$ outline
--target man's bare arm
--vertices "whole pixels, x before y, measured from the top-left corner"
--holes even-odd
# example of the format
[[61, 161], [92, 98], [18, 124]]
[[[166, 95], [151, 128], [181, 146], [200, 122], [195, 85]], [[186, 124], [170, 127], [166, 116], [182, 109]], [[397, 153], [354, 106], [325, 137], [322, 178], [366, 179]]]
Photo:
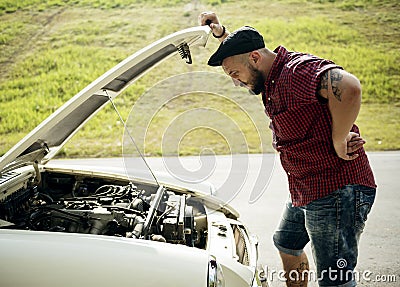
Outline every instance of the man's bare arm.
[[321, 77], [321, 79], [317, 93], [322, 97], [328, 99], [328, 107], [332, 117], [332, 139], [337, 155], [346, 160], [351, 160], [357, 158], [359, 154], [351, 154], [362, 146], [366, 142], [355, 133], [351, 133], [350, 131], [359, 113], [361, 102], [361, 86], [359, 80], [351, 74], [341, 69], [332, 69], [324, 73]]

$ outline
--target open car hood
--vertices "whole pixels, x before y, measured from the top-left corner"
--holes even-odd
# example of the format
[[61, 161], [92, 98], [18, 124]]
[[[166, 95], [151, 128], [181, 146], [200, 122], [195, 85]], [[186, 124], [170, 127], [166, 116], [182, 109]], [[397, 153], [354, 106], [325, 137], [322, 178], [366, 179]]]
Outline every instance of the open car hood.
[[17, 167], [35, 163], [46, 164], [82, 126], [108, 103], [152, 68], [166, 59], [178, 53], [185, 59], [187, 63], [191, 63], [190, 46], [205, 46], [211, 29], [207, 26], [200, 26], [179, 31], [163, 38], [153, 43], [133, 54], [102, 75], [78, 93], [58, 109], [0, 158], [0, 172], [2, 173]]

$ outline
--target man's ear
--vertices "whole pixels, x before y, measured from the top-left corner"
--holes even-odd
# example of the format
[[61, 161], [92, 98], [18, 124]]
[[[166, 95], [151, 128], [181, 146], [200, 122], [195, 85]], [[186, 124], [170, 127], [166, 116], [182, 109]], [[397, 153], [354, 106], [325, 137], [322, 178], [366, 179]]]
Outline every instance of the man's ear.
[[250, 63], [251, 63], [257, 66], [259, 65], [259, 63], [261, 56], [260, 52], [257, 50], [250, 52], [249, 57]]

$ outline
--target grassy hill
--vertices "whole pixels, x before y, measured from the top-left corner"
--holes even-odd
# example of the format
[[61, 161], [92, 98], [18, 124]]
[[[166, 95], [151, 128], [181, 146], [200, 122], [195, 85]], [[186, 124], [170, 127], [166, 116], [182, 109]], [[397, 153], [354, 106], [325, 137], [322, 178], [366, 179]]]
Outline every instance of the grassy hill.
[[[263, 33], [267, 46], [272, 49], [281, 44], [290, 50], [309, 52], [334, 61], [359, 78], [363, 86], [363, 106], [357, 123], [368, 143], [366, 147], [369, 151], [400, 149], [400, 66], [400, 5], [397, 1], [375, 0], [308, 0], [255, 1], [215, 0], [158, 0], [154, 1], [128, 0], [53, 0], [44, 2], [40, 0], [0, 0], [0, 155], [5, 152], [28, 132], [70, 98], [92, 81], [129, 55], [162, 37], [179, 30], [197, 25], [198, 14], [206, 9], [216, 11], [223, 22], [231, 31], [245, 24], [253, 26]], [[91, 120], [90, 124], [78, 133], [63, 150], [62, 155], [71, 156], [119, 156], [121, 151], [123, 128], [113, 108], [108, 107]], [[211, 39], [206, 48], [193, 50], [195, 64], [188, 66], [174, 57], [141, 79], [115, 101], [125, 119], [138, 98], [160, 80], [179, 73], [202, 71], [223, 73], [221, 69], [208, 67], [205, 63], [218, 44], [216, 40]], [[184, 135], [180, 148], [180, 154], [196, 154], [204, 148], [214, 149], [216, 153], [226, 153], [230, 144], [218, 131], [199, 129]], [[187, 109], [188, 98], [173, 103], [151, 123], [154, 142], [150, 140], [145, 153], [156, 155], [161, 153], [160, 142], [166, 123]], [[191, 107], [211, 107], [248, 126], [240, 113], [219, 98], [197, 95], [190, 99]], [[250, 129], [240, 128], [245, 134], [249, 152], [259, 152], [259, 140]], [[148, 108], [153, 109], [152, 103], [148, 103]], [[157, 108], [157, 98], [153, 105]]]

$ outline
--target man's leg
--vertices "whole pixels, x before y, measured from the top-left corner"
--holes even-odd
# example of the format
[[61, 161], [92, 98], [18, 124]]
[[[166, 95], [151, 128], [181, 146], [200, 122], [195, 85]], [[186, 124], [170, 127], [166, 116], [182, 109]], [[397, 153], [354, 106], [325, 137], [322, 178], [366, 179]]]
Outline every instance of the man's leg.
[[305, 213], [305, 225], [310, 238], [313, 255], [317, 270], [318, 280], [319, 286], [330, 286], [353, 287], [357, 285], [353, 277], [353, 272], [357, 263], [358, 249], [358, 242], [363, 229], [368, 214], [374, 201], [375, 195], [375, 189], [356, 185], [348, 185], [323, 198], [314, 201], [304, 207]]
[[304, 251], [298, 256], [291, 255], [281, 252], [279, 252], [282, 260], [283, 266], [285, 273], [286, 282], [286, 286], [291, 287], [306, 287], [308, 283], [308, 277], [309, 265], [307, 257]]
[[306, 287], [308, 282], [308, 274], [309, 266], [306, 254], [304, 253], [303, 249], [309, 241], [309, 238], [305, 226], [305, 219], [304, 210], [298, 207], [293, 207], [290, 199], [286, 204], [285, 210], [284, 210], [281, 221], [273, 237], [274, 243], [279, 251], [282, 260], [283, 266], [285, 272], [286, 284], [289, 287]]

